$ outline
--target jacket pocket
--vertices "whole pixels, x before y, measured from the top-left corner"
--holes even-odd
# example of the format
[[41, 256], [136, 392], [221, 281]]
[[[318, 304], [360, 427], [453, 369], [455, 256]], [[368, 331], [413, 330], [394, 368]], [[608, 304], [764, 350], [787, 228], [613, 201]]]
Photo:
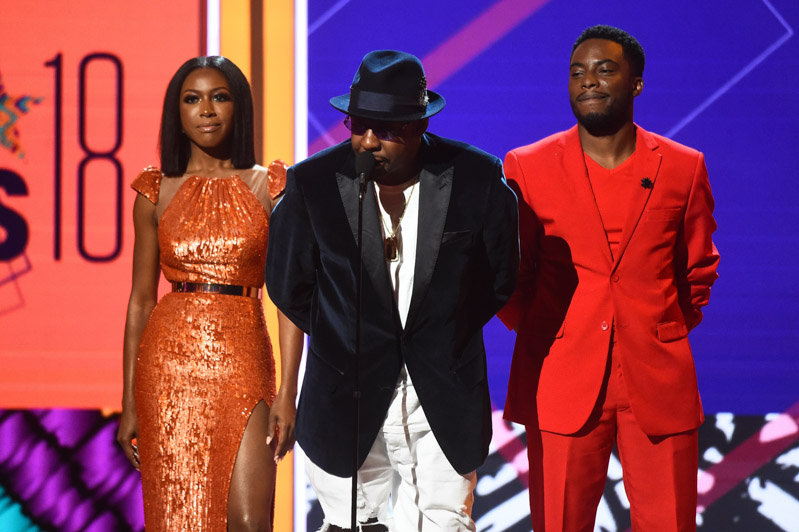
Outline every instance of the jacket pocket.
[[338, 368], [331, 362], [322, 357], [313, 350], [309, 348], [306, 363], [305, 379], [331, 391], [335, 391], [343, 377], [344, 372]]
[[468, 230], [460, 231], [443, 232], [442, 236], [441, 243], [444, 244], [458, 240], [465, 239], [471, 236], [472, 231]]
[[662, 342], [671, 342], [686, 337], [688, 334], [687, 326], [681, 322], [672, 321], [670, 322], [662, 322], [657, 325], [657, 331], [658, 339]]
[[645, 212], [645, 221], [666, 221], [675, 220], [680, 217], [681, 209], [679, 208], [665, 208], [661, 209], [647, 209]]

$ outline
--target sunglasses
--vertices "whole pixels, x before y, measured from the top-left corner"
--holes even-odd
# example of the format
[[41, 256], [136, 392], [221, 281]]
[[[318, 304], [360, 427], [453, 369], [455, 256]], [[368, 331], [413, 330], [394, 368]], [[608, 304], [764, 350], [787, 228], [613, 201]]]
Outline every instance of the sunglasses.
[[401, 137], [403, 131], [410, 122], [398, 123], [389, 123], [365, 120], [355, 117], [347, 116], [344, 121], [344, 124], [350, 132], [356, 135], [364, 135], [369, 129], [379, 139], [385, 141], [394, 141]]

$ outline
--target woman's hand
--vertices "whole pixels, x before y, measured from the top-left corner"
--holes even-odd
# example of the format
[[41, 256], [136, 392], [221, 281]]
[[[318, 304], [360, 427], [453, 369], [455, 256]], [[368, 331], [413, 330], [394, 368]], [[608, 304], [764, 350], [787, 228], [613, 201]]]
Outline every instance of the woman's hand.
[[268, 435], [266, 441], [267, 445], [274, 444], [275, 462], [276, 464], [292, 449], [295, 442], [294, 432], [296, 409], [294, 395], [287, 392], [281, 387], [274, 402], [270, 410], [268, 428]]
[[135, 236], [133, 256], [133, 271], [131, 292], [128, 304], [123, 347], [123, 376], [122, 413], [117, 434], [117, 441], [124, 451], [128, 460], [136, 469], [140, 470], [138, 449], [133, 440], [138, 437], [138, 424], [134, 395], [137, 357], [143, 331], [156, 304], [160, 268], [155, 205], [139, 193], [134, 204], [134, 222]]
[[123, 410], [120, 421], [120, 425], [117, 434], [117, 441], [122, 448], [129, 462], [138, 470], [140, 470], [140, 463], [137, 445], [134, 444], [133, 440], [138, 437], [138, 425], [137, 418], [134, 407], [123, 408]]
[[274, 444], [275, 463], [279, 462], [287, 452], [292, 449], [295, 441], [294, 430], [295, 424], [298, 372], [304, 344], [304, 333], [284, 314], [278, 309], [279, 340], [281, 361], [281, 383], [275, 400], [270, 410], [266, 444]]

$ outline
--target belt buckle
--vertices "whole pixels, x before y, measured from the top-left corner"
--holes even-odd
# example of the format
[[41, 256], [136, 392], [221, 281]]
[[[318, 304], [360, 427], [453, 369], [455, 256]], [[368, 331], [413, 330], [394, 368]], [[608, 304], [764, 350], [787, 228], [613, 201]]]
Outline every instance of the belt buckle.
[[188, 292], [187, 287], [187, 283], [182, 281], [178, 281], [173, 283], [173, 291], [179, 293], [184, 293]]
[[182, 293], [202, 293], [239, 296], [250, 297], [260, 299], [261, 288], [244, 286], [220, 284], [214, 283], [195, 283], [183, 281], [172, 282], [173, 292]]
[[202, 287], [200, 291], [206, 293], [218, 294], [222, 294], [227, 293], [229, 289], [225, 285], [213, 283], [203, 283], [196, 286]]

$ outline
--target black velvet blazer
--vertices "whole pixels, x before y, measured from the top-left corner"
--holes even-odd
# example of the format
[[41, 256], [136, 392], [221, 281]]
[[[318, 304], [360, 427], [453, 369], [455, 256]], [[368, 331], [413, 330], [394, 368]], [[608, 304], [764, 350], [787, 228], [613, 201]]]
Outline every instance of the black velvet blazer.
[[[364, 232], [361, 345], [359, 371], [361, 406], [359, 441], [359, 466], [363, 463], [383, 423], [402, 364], [405, 363], [433, 433], [452, 466], [462, 475], [476, 469], [485, 460], [491, 436], [491, 416], [482, 328], [502, 306], [514, 289], [519, 259], [517, 207], [515, 194], [506, 186], [500, 160], [473, 147], [426, 133], [422, 139], [417, 253], [413, 291], [406, 327], [402, 329], [384, 257], [382, 232], [372, 182], [364, 198]], [[354, 169], [354, 156], [349, 140], [321, 152], [289, 169], [285, 195], [271, 215], [265, 282], [272, 302], [310, 337], [306, 367], [296, 420], [296, 439], [313, 462], [331, 474], [347, 477], [351, 474], [352, 454], [356, 271], [358, 263], [357, 231], [358, 183]]]

